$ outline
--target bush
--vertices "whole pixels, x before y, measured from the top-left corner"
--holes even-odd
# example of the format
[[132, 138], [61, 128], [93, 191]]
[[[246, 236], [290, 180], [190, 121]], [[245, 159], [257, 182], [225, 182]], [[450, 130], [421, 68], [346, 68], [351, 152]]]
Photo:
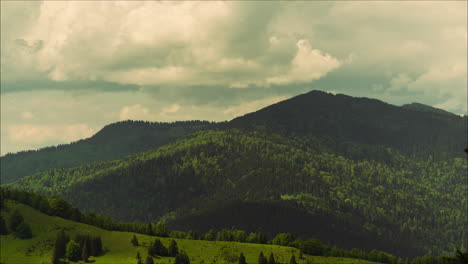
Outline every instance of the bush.
[[67, 245], [66, 250], [66, 256], [68, 260], [72, 261], [76, 261], [80, 260], [81, 256], [81, 249], [78, 243], [77, 244], [74, 240], [70, 240]]
[[30, 226], [23, 222], [18, 225], [18, 226], [15, 233], [16, 236], [22, 239], [25, 239], [32, 238], [32, 232]]

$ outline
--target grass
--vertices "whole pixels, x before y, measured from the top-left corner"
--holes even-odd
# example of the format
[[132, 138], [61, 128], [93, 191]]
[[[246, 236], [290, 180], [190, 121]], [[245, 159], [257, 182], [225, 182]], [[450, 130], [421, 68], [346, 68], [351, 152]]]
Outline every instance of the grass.
[[[1, 212], [5, 220], [14, 210], [18, 210], [23, 216], [26, 222], [30, 225], [33, 232], [33, 238], [24, 240], [16, 238], [12, 235], [0, 236], [0, 262], [8, 264], [49, 264], [51, 258], [53, 245], [57, 232], [63, 228], [72, 239], [76, 234], [88, 234], [101, 236], [105, 254], [98, 257], [91, 257], [90, 261], [95, 264], [132, 264], [137, 263], [135, 257], [138, 251], [144, 261], [147, 255], [147, 250], [145, 246], [156, 238], [151, 236], [136, 234], [141, 246], [137, 247], [132, 246], [130, 241], [134, 233], [109, 231], [92, 226], [42, 214], [28, 206], [8, 200], [5, 210]], [[179, 249], [185, 250], [193, 264], [209, 264], [213, 263], [220, 264], [237, 263], [237, 258], [241, 252], [245, 255], [248, 264], [256, 264], [259, 253], [262, 252], [267, 256], [273, 253], [278, 263], [289, 263], [290, 255], [295, 255], [298, 263], [309, 263], [320, 264], [324, 263], [345, 264], [370, 264], [375, 263], [363, 260], [344, 258], [309, 256], [305, 256], [303, 260], [299, 259], [299, 251], [294, 248], [280, 246], [232, 242], [208, 241], [176, 239]], [[175, 258], [155, 258], [155, 263], [173, 263]], [[162, 243], [167, 247], [171, 238], [161, 238]]]

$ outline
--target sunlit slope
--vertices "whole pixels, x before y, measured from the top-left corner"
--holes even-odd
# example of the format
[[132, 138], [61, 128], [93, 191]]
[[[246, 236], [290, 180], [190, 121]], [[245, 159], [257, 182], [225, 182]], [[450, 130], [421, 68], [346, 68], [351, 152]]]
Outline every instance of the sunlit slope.
[[[133, 233], [124, 232], [108, 231], [92, 226], [67, 220], [57, 217], [47, 216], [25, 205], [10, 201], [6, 203], [7, 211], [2, 211], [2, 215], [7, 218], [14, 210], [18, 210], [23, 216], [26, 222], [31, 226], [34, 238], [23, 240], [16, 238], [12, 235], [0, 236], [1, 240], [1, 261], [10, 264], [36, 264], [49, 263], [52, 253], [52, 246], [58, 230], [63, 229], [73, 238], [75, 234], [89, 234], [95, 236], [101, 236], [105, 252], [103, 256], [89, 258], [96, 264], [104, 264], [136, 263], [135, 257], [138, 251], [144, 260], [147, 255], [147, 250], [144, 245], [155, 239], [155, 237], [137, 234], [138, 240], [143, 246], [135, 247], [130, 243]], [[267, 245], [232, 242], [227, 242], [175, 239], [180, 249], [185, 250], [191, 259], [191, 263], [233, 263], [226, 260], [243, 253], [248, 263], [256, 263], [260, 251], [268, 255], [272, 252], [278, 262], [288, 263], [292, 254], [299, 256], [299, 251], [295, 248]], [[304, 260], [298, 259], [298, 263], [306, 263], [308, 259], [314, 263], [351, 263], [370, 264], [375, 262], [345, 258], [305, 256]], [[174, 258], [159, 258], [156, 263], [172, 263]], [[169, 245], [170, 238], [160, 238], [165, 246]]]

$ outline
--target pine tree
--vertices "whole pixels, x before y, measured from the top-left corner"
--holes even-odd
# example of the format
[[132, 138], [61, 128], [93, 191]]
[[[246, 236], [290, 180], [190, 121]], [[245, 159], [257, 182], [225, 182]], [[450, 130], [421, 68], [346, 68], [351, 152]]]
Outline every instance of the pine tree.
[[65, 257], [67, 240], [68, 240], [63, 230], [60, 230], [57, 234], [54, 246], [53, 254], [52, 259], [52, 264], [58, 264], [60, 263], [60, 259]]
[[25, 222], [21, 222], [16, 228], [16, 230], [15, 235], [20, 238], [23, 239], [27, 239], [32, 237], [32, 231], [29, 225], [28, 226]]
[[160, 222], [157, 223], [154, 229], [154, 233], [156, 236], [163, 237], [168, 237], [168, 232], [166, 227], [164, 223]]
[[215, 240], [215, 234], [213, 230], [211, 229], [204, 235], [203, 239], [206, 240], [211, 241]]
[[76, 261], [80, 260], [81, 254], [81, 249], [78, 243], [77, 244], [74, 240], [70, 240], [67, 245], [66, 248], [66, 258], [71, 261]]
[[2, 219], [4, 218], [0, 216], [0, 235], [7, 235], [8, 233], [8, 229], [4, 219]]
[[241, 264], [247, 264], [246, 261], [244, 254], [241, 252], [240, 254], [238, 263]]
[[178, 253], [178, 246], [175, 240], [173, 239], [172, 239], [169, 245], [168, 250], [168, 255], [172, 257], [175, 257]]
[[184, 252], [186, 251], [182, 251], [178, 253], [175, 258], [174, 263], [175, 264], [190, 264], [190, 261], [188, 255]]
[[22, 223], [24, 222], [24, 220], [22, 216], [19, 212], [18, 210], [15, 210], [11, 216], [10, 215], [9, 222], [9, 226], [10, 230], [14, 232], [17, 231], [17, 227]]
[[147, 228], [146, 233], [151, 236], [154, 235], [153, 230], [152, 224], [150, 221], [147, 226]]
[[269, 257], [268, 264], [276, 264], [276, 263], [273, 253], [271, 253]]
[[160, 239], [156, 239], [153, 243], [151, 243], [148, 249], [148, 255], [155, 256], [166, 256], [168, 255], [168, 251], [167, 249], [162, 243]]
[[258, 264], [268, 264], [268, 260], [267, 259], [264, 255], [263, 252], [260, 252], [258, 259]]
[[100, 237], [96, 237], [95, 239], [96, 255], [94, 256], [97, 256], [103, 253], [103, 249], [101, 237], [99, 236]]
[[82, 261], [87, 262], [90, 255], [89, 252], [89, 250], [88, 246], [89, 242], [85, 242], [82, 248], [81, 255], [81, 260], [84, 260]]
[[297, 264], [296, 260], [295, 255], [292, 255], [290, 261], [290, 263], [288, 264]]
[[147, 256], [146, 261], [145, 259], [145, 264], [154, 264], [153, 258], [151, 256]]
[[139, 242], [136, 236], [137, 235], [133, 235], [133, 238], [131, 240], [132, 245], [135, 246], [139, 246]]

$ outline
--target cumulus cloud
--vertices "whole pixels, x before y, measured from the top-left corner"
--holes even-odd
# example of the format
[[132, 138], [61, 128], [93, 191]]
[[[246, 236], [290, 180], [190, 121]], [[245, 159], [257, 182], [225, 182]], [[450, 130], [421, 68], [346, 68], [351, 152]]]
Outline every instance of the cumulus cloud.
[[23, 124], [21, 125], [12, 125], [8, 127], [8, 137], [11, 141], [20, 143], [26, 143], [37, 144], [49, 142], [58, 140], [60, 141], [67, 142], [76, 141], [76, 140], [89, 137], [97, 131], [85, 124], [75, 124], [59, 126], [34, 125], [28, 124]]
[[27, 111], [22, 111], [20, 115], [22, 119], [30, 119], [34, 118], [34, 116], [31, 112]]
[[[307, 82], [319, 78], [340, 65], [337, 59], [324, 51], [312, 49], [308, 41], [291, 38], [284, 40], [272, 35], [269, 25], [283, 4], [222, 2], [144, 2], [132, 4], [125, 4], [118, 2], [44, 2], [36, 10], [39, 14], [36, 21], [26, 31], [8, 35], [6, 40], [16, 54], [22, 54], [27, 57], [21, 62], [34, 66], [34, 71], [43, 72], [52, 81], [101, 80], [126, 84], [151, 85], [222, 85], [234, 87], [275, 83]], [[16, 18], [8, 18], [4, 24], [12, 24]], [[6, 59], [6, 64], [12, 63], [14, 57]]]

